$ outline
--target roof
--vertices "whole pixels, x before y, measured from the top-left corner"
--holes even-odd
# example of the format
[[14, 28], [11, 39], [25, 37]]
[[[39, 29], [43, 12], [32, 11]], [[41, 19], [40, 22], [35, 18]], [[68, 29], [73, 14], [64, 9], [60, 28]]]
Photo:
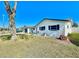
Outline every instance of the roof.
[[42, 20], [48, 20], [57, 21], [61, 21], [72, 22], [70, 20], [64, 19], [55, 19], [45, 18]]
[[24, 26], [24, 28], [34, 28], [34, 26]]
[[42, 22], [42, 21], [47, 20], [58, 21], [70, 22], [71, 22], [71, 20], [63, 19], [56, 19], [44, 18], [44, 19], [40, 21], [40, 22], [35, 25], [36, 26]]

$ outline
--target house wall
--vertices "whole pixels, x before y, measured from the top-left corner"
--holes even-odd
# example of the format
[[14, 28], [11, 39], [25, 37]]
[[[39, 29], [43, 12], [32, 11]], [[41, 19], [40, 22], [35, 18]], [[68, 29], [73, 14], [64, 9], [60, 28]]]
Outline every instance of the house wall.
[[[65, 36], [66, 36], [70, 33], [72, 32], [72, 26], [71, 22], [66, 22], [65, 25]], [[68, 27], [67, 28], [67, 26], [68, 26]]]
[[[41, 35], [44, 33], [50, 36], [57, 37], [59, 37], [61, 35], [66, 35], [68, 33], [64, 32], [69, 30], [65, 30], [66, 28], [66, 23], [63, 21], [55, 21], [49, 20], [45, 20], [43, 21], [38, 25], [37, 25], [35, 29], [36, 33], [39, 33]], [[56, 25], [59, 24], [59, 28], [60, 26], [59, 30], [55, 30], [55, 31], [48, 30], [48, 26], [51, 25]], [[39, 26], [40, 28], [41, 26], [45, 26], [45, 30], [43, 31], [39, 30]]]

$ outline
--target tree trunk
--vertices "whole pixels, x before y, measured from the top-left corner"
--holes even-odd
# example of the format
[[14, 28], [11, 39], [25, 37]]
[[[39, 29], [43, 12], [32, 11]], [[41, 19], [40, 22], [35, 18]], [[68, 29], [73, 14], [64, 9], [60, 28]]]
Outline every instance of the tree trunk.
[[15, 2], [14, 7], [15, 8], [10, 8], [10, 5], [8, 1], [4, 1], [6, 8], [6, 10], [9, 16], [9, 21], [10, 31], [12, 36], [11, 40], [15, 40], [16, 38], [16, 30], [15, 23], [15, 19], [14, 21], [16, 10], [17, 2]]
[[9, 22], [11, 23], [9, 23], [11, 35], [12, 35], [11, 40], [16, 40], [16, 29], [15, 24], [14, 15], [12, 13], [9, 17]]

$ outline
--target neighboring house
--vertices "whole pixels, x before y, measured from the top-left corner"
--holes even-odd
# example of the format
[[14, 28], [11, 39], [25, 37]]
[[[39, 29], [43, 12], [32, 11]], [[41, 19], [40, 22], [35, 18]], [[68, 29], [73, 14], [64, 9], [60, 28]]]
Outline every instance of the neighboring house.
[[50, 19], [46, 18], [44, 19], [35, 26], [35, 30], [33, 30], [33, 32], [38, 34], [43, 35], [52, 36], [57, 38], [61, 35], [67, 36], [68, 34], [72, 32], [71, 30], [72, 26], [72, 22], [69, 20], [55, 19]]
[[21, 32], [23, 32], [23, 29], [21, 28], [16, 28], [16, 33]]
[[75, 33], [79, 33], [79, 27], [72, 27], [72, 32]]
[[34, 27], [32, 26], [25, 26], [24, 28], [24, 32], [30, 34], [28, 33], [33, 33]]

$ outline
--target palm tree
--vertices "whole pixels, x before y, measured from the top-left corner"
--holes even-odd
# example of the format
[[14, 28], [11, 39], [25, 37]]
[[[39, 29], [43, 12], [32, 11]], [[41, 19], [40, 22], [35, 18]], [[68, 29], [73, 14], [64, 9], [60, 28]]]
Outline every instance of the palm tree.
[[14, 21], [16, 10], [17, 2], [15, 0], [14, 6], [15, 7], [11, 8], [9, 2], [8, 1], [4, 1], [7, 13], [8, 13], [9, 21], [10, 30], [12, 37], [11, 39], [14, 40], [16, 39], [16, 31], [15, 20]]

